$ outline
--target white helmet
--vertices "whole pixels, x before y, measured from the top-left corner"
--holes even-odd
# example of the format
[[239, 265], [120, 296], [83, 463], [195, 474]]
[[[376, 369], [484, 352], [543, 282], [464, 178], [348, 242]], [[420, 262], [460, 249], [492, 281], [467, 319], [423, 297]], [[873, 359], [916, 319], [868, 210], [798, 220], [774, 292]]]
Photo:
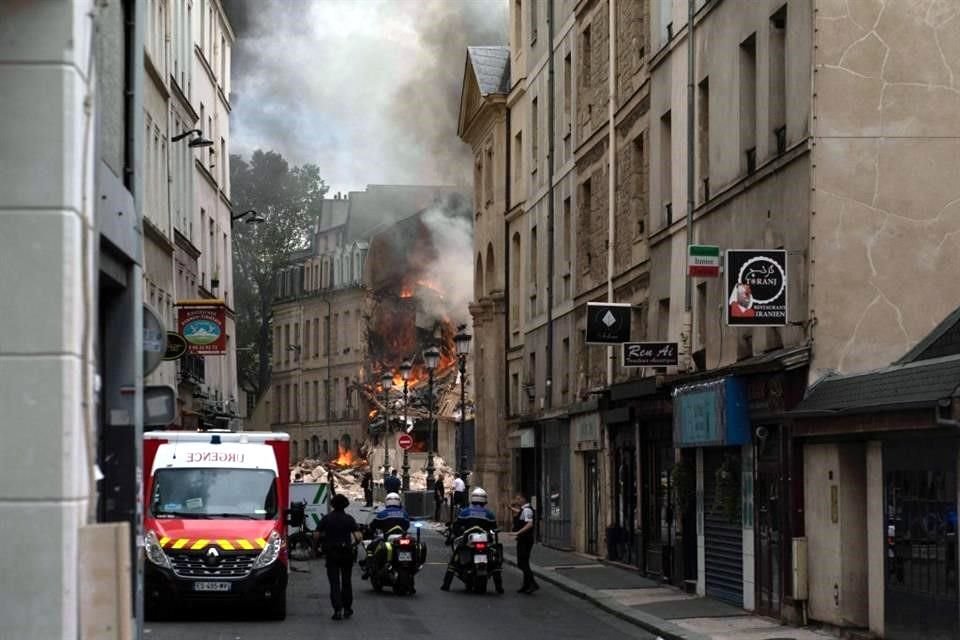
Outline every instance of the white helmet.
[[483, 505], [487, 504], [488, 498], [487, 493], [484, 489], [480, 488], [475, 488], [471, 493], [470, 500], [471, 504], [479, 504]]
[[391, 506], [398, 507], [402, 506], [401, 498], [398, 493], [392, 492], [385, 496], [384, 502], [385, 506]]

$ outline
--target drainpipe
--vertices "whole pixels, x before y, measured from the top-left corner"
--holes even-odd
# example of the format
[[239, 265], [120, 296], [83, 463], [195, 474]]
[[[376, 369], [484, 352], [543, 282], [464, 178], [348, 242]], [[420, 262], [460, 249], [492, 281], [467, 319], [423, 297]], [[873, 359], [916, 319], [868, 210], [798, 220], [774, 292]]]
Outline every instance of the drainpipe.
[[[687, 89], [687, 200], [686, 223], [686, 237], [688, 246], [693, 243], [693, 214], [695, 205], [694, 168], [694, 124], [695, 52], [694, 27], [695, 11], [695, 0], [688, 0], [688, 7], [687, 44], [688, 48], [687, 73], [688, 78]], [[684, 332], [686, 334], [687, 368], [692, 371], [692, 279], [685, 273], [685, 297]]]
[[[615, 115], [616, 85], [616, 11], [615, 0], [609, 0], [609, 13], [608, 92], [608, 213], [607, 268], [607, 303], [614, 303], [614, 288], [613, 284], [614, 264], [615, 232], [616, 162]], [[607, 349], [607, 387], [613, 386], [614, 378], [614, 348], [610, 345]]]
[[548, 48], [548, 92], [549, 96], [548, 109], [548, 226], [547, 305], [547, 341], [546, 360], [545, 405], [546, 409], [552, 408], [553, 402], [552, 380], [553, 372], [553, 350], [554, 336], [553, 315], [555, 256], [554, 238], [555, 218], [554, 160], [555, 144], [555, 92], [554, 35], [554, 1], [550, 0], [547, 4]]
[[511, 415], [510, 384], [510, 375], [507, 360], [510, 344], [510, 286], [511, 282], [510, 259], [510, 227], [507, 215], [511, 208], [511, 122], [511, 109], [506, 104], [506, 141], [505, 164], [505, 207], [503, 228], [504, 248], [503, 254], [504, 258], [504, 345], [504, 361], [503, 366], [505, 397], [504, 409], [506, 418]]

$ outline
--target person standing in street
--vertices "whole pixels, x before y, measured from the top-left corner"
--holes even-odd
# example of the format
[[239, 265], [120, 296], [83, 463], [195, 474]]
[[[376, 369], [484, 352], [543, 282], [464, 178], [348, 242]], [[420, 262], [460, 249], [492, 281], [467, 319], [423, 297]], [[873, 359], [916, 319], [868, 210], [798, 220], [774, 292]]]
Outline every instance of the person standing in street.
[[354, 552], [354, 544], [360, 541], [359, 527], [353, 517], [346, 513], [345, 509], [349, 506], [349, 500], [342, 494], [337, 494], [330, 500], [333, 511], [325, 515], [319, 523], [318, 530], [324, 534], [323, 545], [326, 561], [326, 567], [330, 588], [330, 599], [334, 611], [332, 620], [349, 619], [353, 614], [352, 572], [355, 559]]
[[462, 473], [458, 473], [455, 478], [453, 485], [453, 505], [457, 511], [466, 507], [466, 487]]
[[514, 513], [513, 532], [517, 545], [517, 563], [523, 574], [523, 584], [517, 593], [530, 594], [539, 589], [530, 565], [530, 560], [535, 538], [535, 512], [524, 494], [517, 494], [511, 507]]
[[440, 522], [442, 513], [441, 513], [445, 498], [444, 493], [444, 483], [442, 474], [438, 474], [434, 484], [434, 496], [435, 506], [434, 521]]
[[373, 473], [369, 471], [364, 474], [361, 484], [361, 488], [363, 489], [366, 507], [373, 507]]

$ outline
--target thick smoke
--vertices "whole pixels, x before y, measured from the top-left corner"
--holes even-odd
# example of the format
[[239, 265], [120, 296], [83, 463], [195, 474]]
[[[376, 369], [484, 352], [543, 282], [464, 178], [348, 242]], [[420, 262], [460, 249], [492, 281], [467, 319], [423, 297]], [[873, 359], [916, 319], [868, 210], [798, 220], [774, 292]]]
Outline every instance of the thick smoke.
[[237, 33], [232, 74], [234, 114], [232, 118], [234, 150], [245, 154], [259, 147], [276, 150], [295, 164], [316, 163], [333, 190], [362, 188], [364, 184], [470, 184], [472, 166], [468, 147], [456, 137], [456, 127], [467, 45], [503, 44], [506, 39], [506, 0], [324, 0], [320, 2], [281, 0], [227, 0], [226, 6]]
[[422, 221], [431, 234], [432, 244], [437, 253], [436, 259], [425, 269], [424, 276], [444, 293], [443, 299], [427, 297], [421, 301], [423, 311], [437, 318], [447, 318], [455, 324], [467, 323], [469, 319], [468, 305], [473, 299], [473, 274], [472, 270], [473, 236], [471, 218], [445, 208], [435, 207], [423, 214]]

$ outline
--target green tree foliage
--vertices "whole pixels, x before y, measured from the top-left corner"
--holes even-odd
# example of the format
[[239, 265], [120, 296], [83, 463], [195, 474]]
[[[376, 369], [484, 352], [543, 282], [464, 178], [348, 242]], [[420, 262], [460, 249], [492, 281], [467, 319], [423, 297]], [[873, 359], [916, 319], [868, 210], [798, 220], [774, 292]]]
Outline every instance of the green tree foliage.
[[328, 188], [315, 165], [292, 166], [277, 152], [256, 150], [248, 160], [238, 155], [231, 156], [231, 184], [234, 211], [238, 214], [252, 209], [267, 219], [259, 224], [246, 223], [253, 214], [235, 222], [233, 227], [234, 287], [237, 334], [237, 347], [242, 348], [237, 355], [238, 379], [241, 387], [259, 399], [269, 386], [271, 372], [272, 334], [271, 329], [272, 305], [275, 294], [275, 276], [296, 253], [310, 247], [310, 229], [320, 210], [322, 200]]

